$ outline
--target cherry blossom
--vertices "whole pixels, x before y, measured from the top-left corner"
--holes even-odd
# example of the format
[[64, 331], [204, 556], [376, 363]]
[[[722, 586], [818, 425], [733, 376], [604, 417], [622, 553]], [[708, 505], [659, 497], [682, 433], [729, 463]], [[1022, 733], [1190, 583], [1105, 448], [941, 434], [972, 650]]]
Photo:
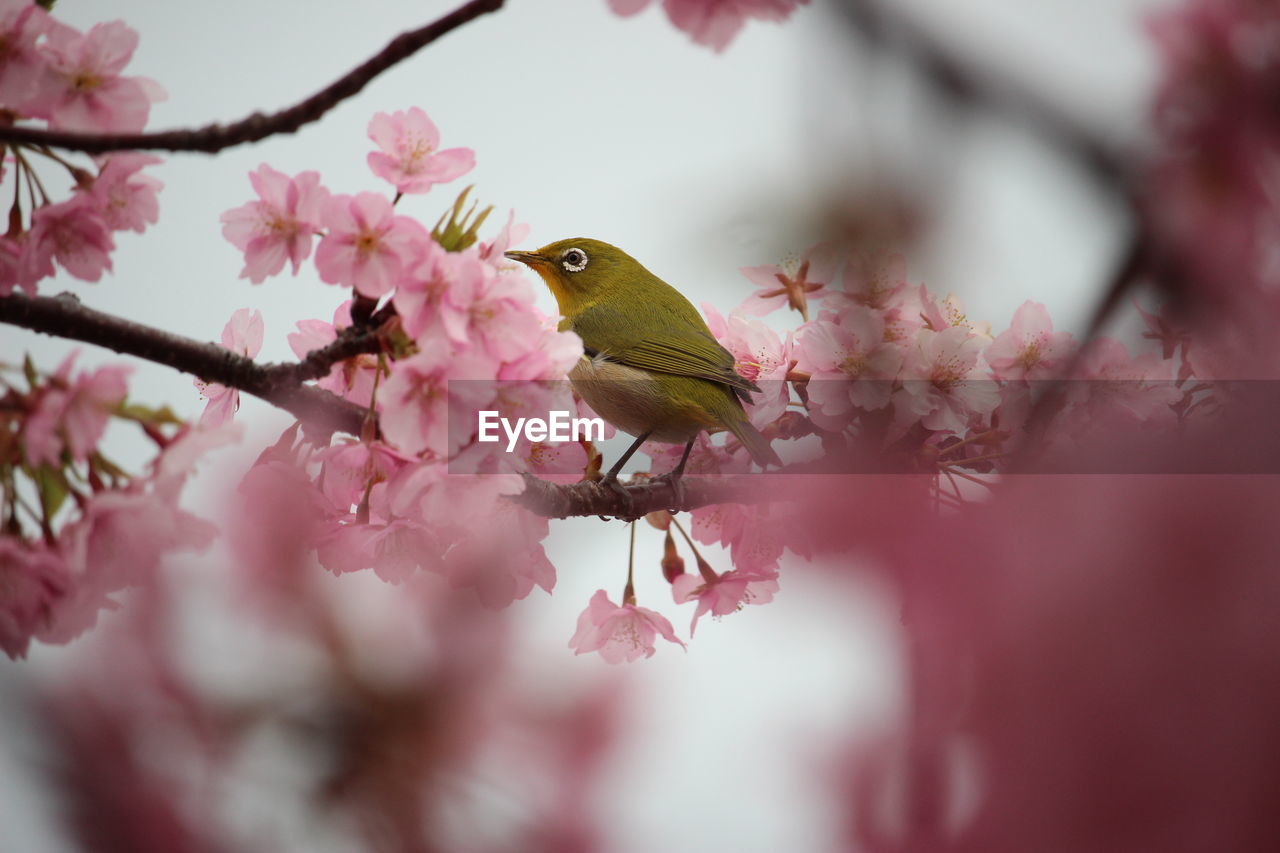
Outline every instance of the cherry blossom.
[[629, 603], [614, 605], [603, 590], [598, 590], [592, 597], [588, 606], [579, 617], [576, 631], [568, 644], [578, 655], [598, 650], [603, 659], [610, 664], [633, 661], [641, 657], [652, 657], [655, 652], [654, 640], [658, 634], [668, 641], [684, 647], [684, 643], [677, 638], [669, 621], [654, 611]]
[[773, 422], [785, 409], [790, 396], [786, 381], [792, 357], [792, 343], [790, 335], [784, 342], [775, 331], [756, 317], [747, 316], [739, 309], [732, 312], [725, 319], [713, 306], [703, 303], [702, 309], [712, 334], [735, 357], [735, 370], [745, 378], [754, 382], [761, 387], [762, 393], [756, 396], [750, 410], [751, 419], [758, 426]]
[[784, 305], [801, 313], [803, 319], [809, 320], [808, 300], [820, 298], [829, 293], [828, 283], [833, 279], [837, 269], [838, 259], [836, 248], [829, 244], [819, 244], [805, 251], [799, 258], [789, 258], [781, 265], [767, 265], [741, 268], [740, 272], [758, 288], [741, 306], [742, 311], [755, 315], [764, 315]]
[[1054, 332], [1051, 319], [1043, 304], [1027, 301], [1015, 311], [1010, 328], [996, 337], [984, 352], [984, 356], [995, 378], [1003, 380], [1041, 380], [1059, 377], [1074, 354], [1075, 348], [1072, 336], [1065, 332]]
[[807, 389], [810, 417], [824, 429], [839, 430], [848, 425], [853, 409], [875, 410], [884, 407], [889, 401], [893, 381], [899, 374], [905, 357], [902, 348], [886, 341], [882, 315], [862, 305], [853, 304], [838, 313], [824, 312], [824, 317], [803, 327], [796, 349], [796, 371], [809, 374]]
[[[249, 358], [256, 357], [262, 346], [264, 334], [264, 322], [260, 311], [241, 308], [234, 313], [224, 328], [221, 337], [221, 343], [226, 349]], [[240, 392], [235, 388], [196, 379], [194, 383], [208, 402], [199, 422], [203, 426], [210, 427], [219, 426], [231, 420], [238, 409]]]
[[148, 224], [155, 224], [160, 216], [157, 193], [163, 186], [162, 182], [151, 176], [140, 174], [140, 170], [146, 166], [162, 163], [161, 158], [132, 152], [122, 152], [99, 159], [99, 174], [94, 180], [89, 194], [108, 227], [114, 230], [132, 230], [139, 233], [144, 232]]
[[493, 394], [492, 382], [460, 382], [455, 380], [492, 378], [495, 367], [493, 361], [473, 348], [452, 355], [448, 342], [440, 339], [430, 339], [423, 342], [417, 354], [395, 362], [378, 395], [378, 404], [383, 434], [404, 453], [416, 454], [428, 451], [447, 458], [474, 437], [477, 426], [474, 413]]
[[86, 281], [98, 281], [104, 271], [112, 270], [111, 253], [115, 247], [108, 224], [92, 198], [81, 193], [70, 199], [41, 207], [33, 213], [31, 234], [28, 239], [38, 257], [52, 257], [71, 275]]
[[317, 248], [315, 262], [322, 281], [353, 287], [362, 295], [376, 299], [391, 291], [416, 259], [426, 250], [425, 244], [432, 239], [425, 228], [414, 219], [396, 215], [392, 204], [383, 196], [369, 192], [329, 197], [323, 206], [321, 220], [327, 231]]
[[901, 429], [918, 419], [927, 429], [960, 435], [966, 432], [971, 417], [989, 415], [1001, 401], [996, 385], [984, 376], [980, 364], [980, 355], [987, 341], [963, 325], [954, 325], [940, 332], [924, 329], [918, 332], [913, 346], [908, 348], [902, 371], [903, 388], [895, 393], [895, 420]]
[[38, 543], [27, 543], [14, 536], [0, 536], [0, 649], [11, 658], [24, 658], [31, 638], [51, 623], [57, 602], [67, 594], [70, 584], [66, 565], [60, 555]]
[[108, 365], [89, 371], [80, 371], [73, 380], [71, 373], [79, 351], [72, 351], [59, 366], [52, 380], [40, 395], [23, 431], [23, 439], [29, 463], [58, 466], [64, 450], [73, 460], [84, 460], [94, 451], [106, 427], [111, 411], [122, 403], [127, 393], [126, 377], [132, 371], [128, 366]]
[[165, 98], [164, 90], [154, 81], [144, 77], [123, 77], [120, 73], [131, 58], [138, 42], [138, 34], [119, 20], [95, 25], [86, 35], [57, 22], [49, 28], [46, 51], [52, 70], [60, 77], [60, 91], [35, 113], [48, 118], [51, 127], [71, 130], [109, 132], [130, 132], [142, 130], [147, 121], [151, 103]]
[[305, 171], [291, 178], [263, 163], [249, 175], [251, 183], [260, 199], [222, 213], [223, 236], [245, 254], [245, 265], [239, 276], [255, 284], [262, 283], [269, 276], [279, 273], [288, 260], [296, 276], [302, 262], [310, 255], [313, 236], [320, 230], [322, 208], [329, 195], [328, 190], [321, 186], [319, 172]]
[[[362, 406], [368, 406], [371, 401], [378, 368], [378, 360], [376, 354], [362, 354], [333, 365], [328, 375], [317, 381], [316, 385]], [[346, 300], [336, 309], [332, 323], [319, 320], [301, 320], [296, 323], [297, 331], [289, 334], [287, 338], [293, 352], [300, 358], [305, 358], [307, 354], [336, 340], [338, 330], [351, 326], [350, 300]]]
[[4, 44], [4, 50], [0, 52], [0, 104], [26, 112], [39, 107], [55, 96], [60, 81], [50, 68], [46, 54], [39, 49], [37, 42], [50, 28], [51, 22], [47, 12], [27, 0], [0, 0], [0, 44]]
[[394, 185], [399, 194], [426, 193], [434, 184], [450, 182], [475, 167], [475, 153], [468, 148], [439, 149], [440, 134], [436, 126], [421, 108], [413, 107], [408, 110], [375, 114], [368, 125], [368, 135], [382, 151], [368, 153], [367, 162], [374, 174]]
[[672, 590], [675, 602], [681, 604], [696, 599], [697, 605], [690, 627], [690, 637], [694, 634], [699, 618], [708, 612], [717, 617], [738, 611], [748, 604], [762, 604], [770, 602], [778, 589], [776, 572], [757, 570], [734, 570], [721, 574], [709, 571], [710, 576], [688, 573], [680, 574], [672, 580]]

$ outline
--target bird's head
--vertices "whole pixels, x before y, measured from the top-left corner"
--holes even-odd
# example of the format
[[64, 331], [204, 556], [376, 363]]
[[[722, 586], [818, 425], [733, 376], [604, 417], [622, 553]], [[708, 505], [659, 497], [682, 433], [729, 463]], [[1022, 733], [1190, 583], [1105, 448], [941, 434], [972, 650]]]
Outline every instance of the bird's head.
[[613, 245], [597, 240], [585, 238], [572, 238], [551, 243], [533, 252], [507, 251], [505, 257], [525, 264], [537, 272], [546, 283], [554, 296], [562, 316], [572, 319], [585, 308], [625, 287], [628, 282], [646, 274], [644, 268], [630, 256]]

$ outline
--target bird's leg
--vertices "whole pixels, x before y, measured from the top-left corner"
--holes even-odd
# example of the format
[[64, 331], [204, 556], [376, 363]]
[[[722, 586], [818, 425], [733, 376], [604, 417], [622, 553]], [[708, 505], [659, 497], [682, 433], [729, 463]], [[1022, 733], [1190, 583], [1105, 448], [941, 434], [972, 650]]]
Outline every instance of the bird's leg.
[[653, 479], [667, 482], [672, 488], [674, 498], [673, 507], [678, 508], [683, 506], [685, 498], [685, 491], [683, 481], [683, 474], [686, 463], [696, 439], [696, 435], [686, 445], [679, 462], [675, 468], [670, 472]]
[[647, 439], [652, 431], [648, 431], [636, 438], [632, 445], [625, 451], [599, 482], [602, 487], [608, 488], [620, 496], [627, 515], [631, 515], [634, 502], [632, 497], [625, 487], [618, 481], [617, 476], [625, 464]]

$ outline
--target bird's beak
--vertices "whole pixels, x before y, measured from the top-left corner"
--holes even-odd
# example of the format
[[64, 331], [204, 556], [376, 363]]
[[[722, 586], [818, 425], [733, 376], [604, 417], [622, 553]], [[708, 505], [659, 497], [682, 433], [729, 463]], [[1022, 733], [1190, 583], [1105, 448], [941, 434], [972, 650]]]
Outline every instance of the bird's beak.
[[523, 263], [533, 268], [549, 265], [550, 261], [543, 256], [535, 252], [508, 251], [503, 254], [509, 259]]

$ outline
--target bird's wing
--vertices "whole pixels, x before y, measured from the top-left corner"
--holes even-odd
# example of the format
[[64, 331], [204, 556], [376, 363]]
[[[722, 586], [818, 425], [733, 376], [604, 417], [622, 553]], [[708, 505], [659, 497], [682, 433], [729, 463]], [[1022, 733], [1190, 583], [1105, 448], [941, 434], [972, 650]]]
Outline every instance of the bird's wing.
[[[612, 361], [651, 371], [697, 377], [726, 385], [745, 398], [745, 392], [760, 392], [759, 386], [735, 372], [735, 358], [708, 333], [676, 323], [665, 326], [657, 333], [646, 337], [638, 337], [627, 324], [613, 321], [601, 311], [584, 311], [571, 326], [582, 337], [585, 346]], [[606, 339], [613, 345], [604, 345]]]

